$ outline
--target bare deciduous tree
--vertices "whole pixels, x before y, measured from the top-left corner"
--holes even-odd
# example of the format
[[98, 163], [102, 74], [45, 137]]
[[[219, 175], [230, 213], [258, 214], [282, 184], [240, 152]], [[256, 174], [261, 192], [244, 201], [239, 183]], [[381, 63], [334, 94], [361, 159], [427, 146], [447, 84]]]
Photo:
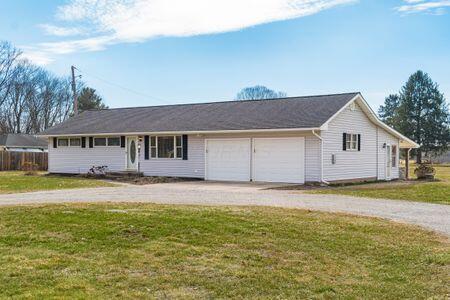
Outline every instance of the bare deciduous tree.
[[270, 89], [264, 86], [256, 85], [258, 86], [251, 87], [247, 87], [241, 90], [236, 96], [236, 100], [251, 100], [268, 99], [281, 98], [286, 97], [286, 93], [278, 91], [278, 92]]
[[20, 51], [15, 48], [9, 43], [4, 41], [0, 41], [0, 107], [5, 100], [5, 96], [7, 93], [10, 86], [9, 84], [14, 63], [20, 55]]
[[72, 109], [72, 103], [71, 88], [69, 79], [57, 77], [42, 68], [36, 66], [25, 60], [20, 58], [20, 52], [7, 43], [3, 41], [0, 46], [0, 133], [4, 132], [13, 133], [25, 133], [34, 134], [63, 121], [70, 116]]

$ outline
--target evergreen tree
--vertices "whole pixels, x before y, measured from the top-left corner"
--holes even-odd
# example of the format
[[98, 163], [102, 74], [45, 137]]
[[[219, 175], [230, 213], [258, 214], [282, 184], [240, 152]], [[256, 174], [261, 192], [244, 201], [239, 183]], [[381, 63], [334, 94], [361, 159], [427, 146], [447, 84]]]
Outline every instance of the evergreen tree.
[[422, 153], [437, 155], [448, 150], [450, 141], [450, 114], [444, 96], [439, 90], [438, 86], [428, 75], [422, 71], [418, 71], [411, 75], [406, 83], [402, 88], [398, 96], [398, 102], [395, 101], [395, 97], [387, 97], [385, 101], [385, 105], [380, 108], [380, 117], [396, 129], [417, 142], [421, 147], [416, 151], [416, 155], [418, 164], [422, 161]]
[[79, 112], [92, 109], [103, 109], [108, 108], [103, 102], [102, 98], [97, 94], [95, 89], [88, 87], [84, 87], [81, 91], [79, 96], [78, 97], [78, 108]]
[[385, 100], [384, 105], [380, 106], [378, 113], [381, 119], [388, 125], [392, 127], [398, 127], [396, 122], [398, 121], [398, 109], [400, 105], [400, 98], [397, 94], [392, 94], [385, 98]]

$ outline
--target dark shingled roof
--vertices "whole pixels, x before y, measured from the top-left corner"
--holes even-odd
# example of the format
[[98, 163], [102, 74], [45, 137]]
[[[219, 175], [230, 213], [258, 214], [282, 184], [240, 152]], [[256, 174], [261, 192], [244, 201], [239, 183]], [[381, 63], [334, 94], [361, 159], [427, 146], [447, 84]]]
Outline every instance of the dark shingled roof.
[[1, 134], [0, 137], [0, 146], [11, 147], [34, 148], [41, 148], [45, 149], [48, 147], [47, 140], [46, 140], [42, 138], [38, 138], [32, 135], [24, 134]]
[[359, 93], [284, 98], [278, 99], [235, 101], [204, 103], [157, 106], [95, 110], [88, 110], [72, 118], [41, 133], [43, 135], [48, 135], [118, 133], [172, 132], [176, 131], [187, 132], [227, 130], [278, 129], [301, 128], [318, 128]]

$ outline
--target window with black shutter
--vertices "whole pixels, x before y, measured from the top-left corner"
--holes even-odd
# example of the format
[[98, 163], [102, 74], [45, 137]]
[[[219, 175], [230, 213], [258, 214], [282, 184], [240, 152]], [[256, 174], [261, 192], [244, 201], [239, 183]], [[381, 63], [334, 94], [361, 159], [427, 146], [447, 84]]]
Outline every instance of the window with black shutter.
[[145, 160], [148, 160], [149, 158], [149, 151], [150, 147], [149, 142], [149, 137], [148, 135], [144, 137], [144, 150]]
[[346, 148], [347, 142], [347, 138], [346, 140], [347, 136], [347, 133], [343, 133], [343, 151], [345, 151], [348, 149]]
[[361, 134], [358, 134], [358, 151], [361, 151]]
[[344, 133], [343, 136], [343, 150], [346, 151], [360, 151], [360, 146], [361, 148], [360, 141], [360, 134]]
[[182, 159], [184, 160], [188, 160], [188, 135], [182, 135]]

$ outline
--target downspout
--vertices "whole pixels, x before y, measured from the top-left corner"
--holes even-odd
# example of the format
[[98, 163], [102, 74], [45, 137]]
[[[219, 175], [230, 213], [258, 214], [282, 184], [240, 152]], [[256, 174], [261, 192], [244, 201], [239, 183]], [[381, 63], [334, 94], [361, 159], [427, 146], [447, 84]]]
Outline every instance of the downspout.
[[324, 180], [323, 177], [323, 159], [324, 155], [323, 154], [323, 138], [314, 131], [316, 130], [312, 130], [312, 134], [317, 137], [320, 141], [321, 147], [320, 151], [321, 155], [321, 160], [320, 158], [321, 163], [320, 170], [320, 180], [321, 182], [326, 184], [329, 185], [330, 183]]

